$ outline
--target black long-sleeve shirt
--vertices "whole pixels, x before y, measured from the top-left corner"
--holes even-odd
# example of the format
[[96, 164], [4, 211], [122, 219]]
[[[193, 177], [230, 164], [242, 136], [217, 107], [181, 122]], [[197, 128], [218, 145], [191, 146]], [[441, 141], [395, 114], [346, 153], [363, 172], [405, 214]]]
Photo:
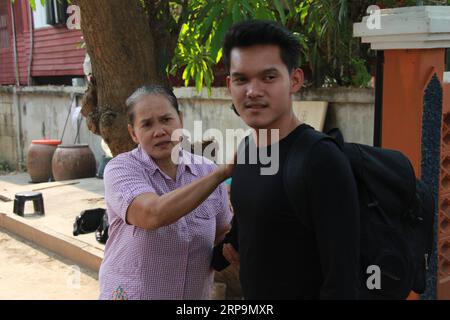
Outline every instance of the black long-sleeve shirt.
[[[324, 140], [315, 145], [308, 156], [306, 164], [306, 194], [300, 196], [307, 209], [304, 218], [300, 219], [289, 203], [282, 180], [283, 168], [290, 147], [306, 125], [301, 125], [279, 142], [279, 171], [274, 175], [260, 175], [261, 163], [253, 164], [237, 164], [233, 177], [231, 191], [231, 200], [235, 213], [232, 230], [223, 242], [231, 242], [240, 254], [240, 278], [244, 299], [357, 299], [360, 282], [359, 278], [359, 212], [356, 186], [348, 160], [333, 142]], [[221, 245], [215, 249], [214, 262], [220, 261]], [[304, 221], [310, 221], [309, 225]]]

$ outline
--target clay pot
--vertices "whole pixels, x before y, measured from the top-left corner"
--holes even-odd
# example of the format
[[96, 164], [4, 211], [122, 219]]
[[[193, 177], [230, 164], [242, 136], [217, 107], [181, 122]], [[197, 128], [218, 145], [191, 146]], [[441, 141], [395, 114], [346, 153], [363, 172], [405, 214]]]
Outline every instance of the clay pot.
[[53, 175], [56, 181], [68, 180], [85, 178], [94, 177], [96, 172], [96, 163], [94, 155], [87, 144], [78, 144], [74, 145], [59, 145], [53, 156], [52, 167]]
[[52, 159], [55, 151], [57, 147], [61, 142], [60, 140], [33, 140], [28, 150], [27, 161], [27, 170], [31, 178], [31, 181], [35, 183], [43, 182], [47, 182], [52, 180]]

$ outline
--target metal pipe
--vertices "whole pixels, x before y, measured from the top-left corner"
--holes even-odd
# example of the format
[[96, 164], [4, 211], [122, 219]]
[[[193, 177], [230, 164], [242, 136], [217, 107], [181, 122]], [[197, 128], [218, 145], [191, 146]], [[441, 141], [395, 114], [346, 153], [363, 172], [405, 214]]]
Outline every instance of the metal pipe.
[[17, 126], [18, 130], [17, 137], [17, 151], [18, 163], [17, 168], [19, 171], [23, 170], [25, 162], [24, 159], [23, 133], [22, 118], [22, 111], [20, 106], [20, 102], [18, 92], [19, 88], [15, 85], [13, 88], [13, 106], [14, 108], [17, 112]]
[[34, 25], [33, 16], [31, 11], [29, 7], [28, 9], [29, 15], [30, 38], [30, 42], [29, 61], [28, 68], [27, 81], [28, 85], [31, 85], [31, 71], [33, 59], [34, 36]]
[[10, 2], [10, 6], [12, 21], [13, 42], [13, 49], [15, 70], [16, 84], [18, 87], [20, 84], [19, 74], [18, 63], [17, 44], [15, 25], [15, 20], [14, 11], [13, 2]]

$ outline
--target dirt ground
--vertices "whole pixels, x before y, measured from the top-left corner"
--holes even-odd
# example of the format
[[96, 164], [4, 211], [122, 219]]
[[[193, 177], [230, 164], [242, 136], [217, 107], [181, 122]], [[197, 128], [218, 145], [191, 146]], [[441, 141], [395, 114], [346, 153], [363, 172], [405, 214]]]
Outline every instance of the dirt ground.
[[0, 300], [94, 300], [98, 298], [98, 275], [94, 272], [74, 265], [71, 261], [54, 254], [30, 242], [16, 236], [0, 228]]
[[[73, 223], [77, 215], [83, 210], [105, 206], [103, 181], [96, 178], [81, 179], [68, 182], [54, 182], [38, 184], [29, 184], [30, 176], [25, 173], [0, 175], [0, 212], [7, 215], [9, 220], [16, 225], [24, 224], [44, 234], [48, 232], [51, 236], [58, 237], [64, 241], [69, 240], [71, 245], [76, 245], [101, 259], [103, 255], [104, 245], [97, 243], [93, 233], [73, 237]], [[99, 293], [97, 273], [81, 268], [79, 286], [77, 275], [71, 267], [74, 263], [46, 249], [13, 234], [0, 227], [0, 299], [97, 299]], [[45, 216], [20, 218], [12, 213], [13, 202], [1, 199], [13, 199], [15, 193], [30, 190], [42, 192], [45, 203]], [[216, 281], [212, 295], [213, 299], [233, 299], [240, 298], [240, 290], [237, 270], [230, 267], [221, 272], [216, 274]], [[30, 213], [34, 211], [32, 202], [27, 202], [25, 206], [25, 212]]]

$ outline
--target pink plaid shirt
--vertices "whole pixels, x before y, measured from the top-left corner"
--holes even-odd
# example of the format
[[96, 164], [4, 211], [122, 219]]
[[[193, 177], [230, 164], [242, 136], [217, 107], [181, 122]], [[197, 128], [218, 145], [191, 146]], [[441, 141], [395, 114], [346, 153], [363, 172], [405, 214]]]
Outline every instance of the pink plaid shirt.
[[151, 157], [150, 158], [140, 146], [133, 150], [119, 155], [109, 162], [104, 171], [105, 196], [109, 222], [109, 237], [105, 247], [105, 254], [99, 273], [100, 299], [209, 299], [213, 280], [213, 272], [210, 265], [216, 230], [225, 226], [230, 222], [231, 216], [225, 184], [221, 184], [201, 205], [173, 224], [151, 231], [127, 224], [125, 220], [127, 209], [135, 197], [141, 194], [151, 192], [161, 196], [210, 173], [215, 167], [214, 163], [204, 158], [202, 164], [195, 164], [194, 159], [199, 157], [183, 150], [175, 181], [160, 170]]

